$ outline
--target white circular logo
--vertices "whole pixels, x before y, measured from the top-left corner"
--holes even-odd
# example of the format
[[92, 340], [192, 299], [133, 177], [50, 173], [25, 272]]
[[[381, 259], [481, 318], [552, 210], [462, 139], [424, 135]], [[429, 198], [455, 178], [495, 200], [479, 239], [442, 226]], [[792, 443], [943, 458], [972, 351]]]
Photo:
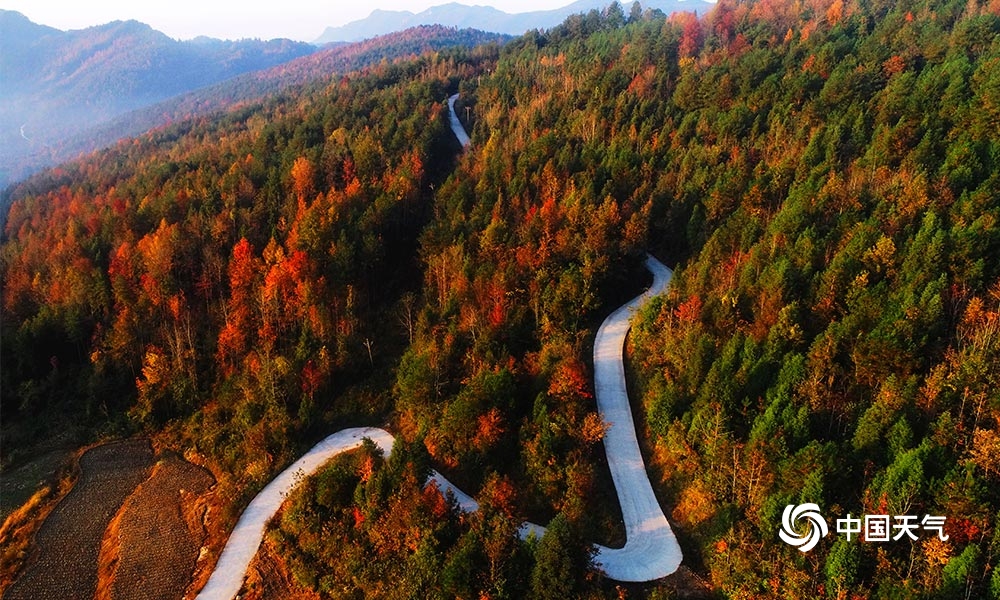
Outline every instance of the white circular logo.
[[[782, 526], [778, 536], [785, 542], [796, 547], [803, 552], [808, 552], [816, 546], [821, 538], [827, 536], [829, 532], [827, 523], [820, 513], [818, 505], [814, 503], [807, 503], [799, 505], [788, 505], [784, 510], [782, 518]], [[803, 535], [798, 532], [794, 524], [801, 518], [806, 519], [811, 525], [808, 531]]]

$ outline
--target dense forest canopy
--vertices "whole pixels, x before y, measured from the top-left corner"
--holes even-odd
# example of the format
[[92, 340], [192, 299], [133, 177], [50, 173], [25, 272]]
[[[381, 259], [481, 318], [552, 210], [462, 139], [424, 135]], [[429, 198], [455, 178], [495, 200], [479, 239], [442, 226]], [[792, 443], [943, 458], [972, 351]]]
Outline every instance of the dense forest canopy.
[[[621, 535], [600, 446], [604, 426], [593, 405], [589, 353], [595, 327], [606, 309], [641, 289], [640, 259], [648, 249], [677, 268], [670, 293], [639, 315], [629, 345], [629, 369], [654, 485], [679, 534], [687, 566], [723, 597], [1000, 598], [1000, 359], [1000, 4], [976, 1], [722, 1], [703, 19], [610, 7], [497, 46], [442, 52], [313, 85], [226, 115], [172, 126], [35, 177], [15, 189], [3, 241], [3, 434], [14, 459], [33, 434], [62, 419], [120, 435], [138, 429], [196, 449], [228, 476], [219, 483], [245, 499], [310, 442], [344, 424], [387, 422], [402, 440], [388, 461], [370, 447], [339, 459], [295, 496], [269, 539], [288, 556], [295, 581], [326, 596], [517, 597], [653, 596], [678, 592], [674, 583], [617, 589], [588, 567], [587, 539], [611, 544]], [[777, 539], [783, 507], [816, 502], [827, 515], [945, 515], [947, 537], [877, 543], [831, 535], [806, 554]], [[422, 482], [432, 463], [477, 496], [485, 509], [465, 516]], [[445, 96], [458, 89], [473, 143], [463, 154], [447, 129]], [[532, 545], [516, 541], [516, 525], [528, 517], [552, 522], [551, 535]]]

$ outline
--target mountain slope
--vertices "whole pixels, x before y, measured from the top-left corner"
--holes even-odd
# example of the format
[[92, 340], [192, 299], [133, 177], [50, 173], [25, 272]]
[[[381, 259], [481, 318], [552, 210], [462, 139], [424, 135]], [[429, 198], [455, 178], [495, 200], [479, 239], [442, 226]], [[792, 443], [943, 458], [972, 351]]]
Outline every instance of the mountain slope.
[[225, 41], [201, 39], [182, 43], [135, 21], [115, 22], [100, 26], [66, 32], [36, 25], [18, 13], [0, 10], [0, 81], [0, 186], [16, 162], [33, 155], [45, 156], [55, 146], [73, 134], [131, 110], [247, 72], [272, 66], [313, 52], [315, 48], [307, 44], [285, 40], [259, 41], [255, 40]]
[[[425, 342], [400, 364], [403, 392], [425, 389], [436, 381], [468, 381], [474, 365], [523, 347], [529, 331], [540, 331], [535, 370], [551, 369], [614, 279], [607, 265], [648, 246], [677, 267], [671, 294], [642, 313], [632, 332], [630, 369], [635, 375], [651, 468], [662, 476], [657, 489], [671, 510], [687, 564], [709, 581], [720, 598], [1000, 598], [1000, 380], [1000, 7], [994, 2], [722, 2], [700, 21], [684, 16], [620, 26], [574, 22], [508, 43], [492, 76], [462, 92], [473, 117], [471, 150], [437, 195], [436, 218], [423, 237], [428, 318]], [[557, 396], [554, 387], [535, 396], [530, 421], [517, 429], [529, 478], [544, 489], [572, 489], [578, 475], [555, 449], [578, 429], [552, 418], [576, 399]], [[427, 438], [435, 460], [481, 462], [455, 421], [469, 405], [460, 394], [447, 404]], [[780, 540], [784, 507], [817, 502], [831, 533], [807, 554]], [[896, 537], [905, 518], [944, 517], [944, 531], [921, 527], [915, 539], [865, 540], [842, 532], [848, 518], [887, 515]], [[401, 394], [402, 421], [419, 419], [428, 404]], [[613, 245], [603, 242], [604, 227], [616, 232]], [[434, 366], [418, 378], [420, 359]]]
[[[316, 41], [317, 44], [341, 41], [356, 41], [418, 25], [437, 24], [465, 28], [465, 27], [514, 35], [519, 35], [531, 29], [546, 29], [557, 25], [573, 14], [585, 13], [591, 10], [603, 11], [611, 3], [607, 0], [578, 0], [572, 4], [558, 9], [512, 14], [506, 13], [489, 6], [470, 6], [453, 2], [431, 7], [417, 14], [407, 11], [374, 10], [369, 17], [337, 27], [328, 27]], [[700, 0], [649, 0], [641, 3], [641, 8], [659, 10], [667, 14], [686, 11], [704, 14], [714, 5]], [[632, 2], [623, 3], [626, 14], [632, 6]]]
[[5, 82], [12, 82], [20, 78], [24, 78], [30, 72], [28, 68], [31, 63], [32, 55], [31, 49], [45, 37], [60, 33], [57, 29], [33, 23], [26, 17], [20, 13], [14, 11], [0, 10], [0, 68], [0, 78]]
[[[671, 293], [640, 313], [629, 336], [628, 370], [643, 405], [636, 412], [657, 496], [670, 512], [687, 564], [723, 598], [1000, 598], [1000, 52], [1000, 10], [994, 1], [726, 1], [705, 17], [575, 18], [549, 31], [528, 33], [499, 49], [438, 53], [305, 87], [222, 115], [173, 125], [35, 177], [16, 189], [2, 249], [2, 433], [30, 440], [59, 414], [125, 433], [139, 427], [220, 466], [222, 497], [236, 506], [308, 442], [343, 427], [386, 423], [401, 442], [387, 461], [371, 446], [337, 460], [291, 500], [268, 539], [303, 586], [361, 597], [519, 597], [682, 596], [674, 590], [613, 590], [589, 577], [582, 539], [615, 539], [615, 516], [602, 508], [602, 416], [593, 411], [587, 358], [597, 317], [629, 290], [618, 264], [636, 265], [647, 248], [676, 267]], [[875, 542], [844, 534], [847, 516], [945, 517], [943, 531], [922, 527], [910, 538]], [[784, 507], [816, 502], [831, 531], [807, 554], [779, 539]], [[432, 465], [481, 500], [484, 511], [466, 521], [423, 481]], [[446, 128], [444, 98], [458, 87], [473, 143], [461, 154]], [[531, 550], [517, 545], [516, 527], [525, 518], [563, 524]]]
[[[393, 61], [427, 52], [456, 47], [470, 48], [482, 44], [507, 42], [509, 36], [472, 30], [461, 30], [439, 26], [421, 26], [352, 44], [332, 44], [308, 54], [266, 69], [249, 72], [112, 117], [105, 122], [79, 131], [66, 130], [58, 140], [50, 139], [42, 150], [29, 154], [17, 153], [26, 143], [20, 136], [8, 153], [0, 149], [0, 170], [6, 169], [9, 181], [16, 181], [46, 166], [68, 160], [81, 153], [107, 146], [126, 136], [139, 134], [154, 127], [196, 116], [208, 114], [236, 104], [257, 100], [294, 86], [375, 65], [384, 60]], [[202, 38], [194, 42], [199, 45], [225, 46], [232, 43]], [[37, 150], [41, 144], [35, 143], [28, 146]], [[0, 189], [4, 182], [0, 172]]]

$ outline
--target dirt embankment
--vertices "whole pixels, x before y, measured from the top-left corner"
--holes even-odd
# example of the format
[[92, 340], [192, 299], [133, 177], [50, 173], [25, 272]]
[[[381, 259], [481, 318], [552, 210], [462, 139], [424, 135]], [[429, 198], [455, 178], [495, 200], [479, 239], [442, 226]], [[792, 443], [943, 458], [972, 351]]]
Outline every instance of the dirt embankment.
[[209, 471], [169, 453], [158, 461], [149, 477], [125, 501], [105, 533], [98, 562], [99, 582], [96, 600], [161, 600], [182, 598], [191, 581], [206, 535], [204, 524], [206, 494], [215, 482]]
[[79, 481], [45, 520], [35, 539], [34, 548], [22, 573], [11, 585], [4, 596], [8, 600], [65, 600], [93, 598], [97, 587], [97, 561], [102, 537], [110, 521], [129, 494], [148, 477], [153, 457], [152, 449], [148, 440], [129, 440], [102, 445], [91, 449], [81, 456]]
[[320, 596], [316, 592], [304, 588], [296, 582], [287, 565], [276, 549], [272, 541], [266, 537], [247, 571], [247, 575], [240, 597], [244, 600], [284, 600], [290, 598], [296, 598], [302, 600], [319, 600]]

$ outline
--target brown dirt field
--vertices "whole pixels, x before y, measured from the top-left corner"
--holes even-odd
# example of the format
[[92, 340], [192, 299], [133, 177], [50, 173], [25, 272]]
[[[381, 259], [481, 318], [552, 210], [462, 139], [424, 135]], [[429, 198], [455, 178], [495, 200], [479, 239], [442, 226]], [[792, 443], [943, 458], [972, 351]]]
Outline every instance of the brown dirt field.
[[158, 461], [149, 478], [138, 486], [126, 500], [105, 533], [99, 561], [100, 582], [97, 595], [97, 600], [165, 600], [182, 598], [191, 580], [205, 536], [202, 520], [205, 509], [198, 504], [214, 484], [214, 479], [208, 471], [171, 454]]
[[712, 589], [705, 580], [682, 564], [677, 571], [655, 582], [633, 583], [620, 583], [608, 580], [604, 581], [603, 585], [605, 598], [614, 594], [621, 598], [635, 599], [648, 598], [655, 592], [680, 600], [717, 600], [721, 596]]
[[152, 449], [148, 440], [129, 440], [102, 445], [89, 450], [80, 457], [80, 474], [78, 482], [47, 518], [39, 530], [25, 568], [3, 596], [8, 600], [64, 600], [93, 598], [96, 590], [98, 554], [105, 529], [127, 496], [148, 476], [152, 458]]
[[265, 536], [263, 543], [251, 563], [240, 596], [241, 600], [285, 600], [289, 599], [310, 600], [319, 600], [320, 596], [316, 593], [301, 586], [295, 581], [281, 557], [276, 551], [273, 543]]

